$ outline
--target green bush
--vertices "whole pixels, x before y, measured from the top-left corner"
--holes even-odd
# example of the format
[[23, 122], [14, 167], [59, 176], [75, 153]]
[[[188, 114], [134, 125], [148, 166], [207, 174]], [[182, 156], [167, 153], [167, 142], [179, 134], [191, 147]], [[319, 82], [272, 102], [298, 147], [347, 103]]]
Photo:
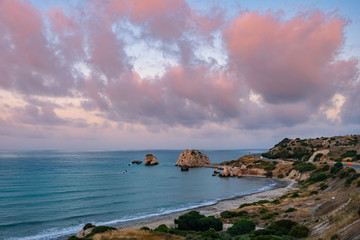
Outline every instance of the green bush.
[[357, 151], [355, 150], [350, 150], [341, 155], [342, 158], [353, 157], [355, 157], [357, 155]]
[[315, 170], [316, 168], [316, 166], [310, 163], [299, 163], [301, 164], [297, 164], [293, 169], [299, 171], [301, 173], [302, 173]]
[[259, 201], [255, 203], [259, 204], [263, 204], [271, 202], [268, 200], [259, 200]]
[[233, 211], [226, 211], [228, 210], [225, 211], [220, 214], [222, 218], [231, 218], [240, 216], [244, 216], [248, 215], [248, 212], [246, 211], [241, 211], [237, 212]]
[[148, 228], [150, 227], [144, 226], [139, 229], [145, 231], [149, 231], [152, 229]]
[[360, 187], [360, 179], [357, 183], [357, 187]]
[[340, 162], [335, 163], [337, 164], [333, 164], [335, 165], [331, 168], [330, 172], [331, 174], [335, 174], [340, 171], [343, 167], [342, 163]]
[[254, 230], [255, 230], [255, 226], [256, 227], [254, 222], [250, 220], [245, 219], [241, 219], [234, 223], [232, 227], [230, 227], [227, 231], [228, 233], [234, 236], [236, 235], [240, 235], [249, 233]]
[[91, 233], [86, 236], [87, 237], [91, 237], [96, 234], [101, 233], [102, 233], [113, 230], [117, 230], [116, 228], [107, 226], [95, 226], [91, 232]]
[[328, 188], [329, 186], [327, 184], [323, 183], [322, 182], [319, 186], [320, 190], [324, 190]]
[[205, 231], [211, 229], [209, 228], [213, 228], [218, 231], [222, 230], [223, 226], [223, 225], [222, 221], [211, 216], [212, 217], [206, 217], [198, 212], [196, 211], [192, 211], [183, 215], [179, 216], [179, 218], [174, 220], [175, 224], [177, 224], [179, 230], [184, 230]]
[[314, 158], [314, 161], [319, 161], [322, 156], [323, 158], [323, 154], [322, 153], [318, 153]]
[[291, 220], [285, 219], [277, 221], [276, 221], [271, 224], [270, 225], [267, 229], [272, 232], [272, 234], [280, 236], [284, 235], [288, 235], [290, 231], [293, 227], [297, 225], [297, 222]]
[[298, 210], [295, 208], [289, 208], [284, 212], [286, 213], [290, 213]]
[[272, 219], [276, 216], [280, 214], [276, 212], [271, 212], [273, 213], [269, 213], [265, 215], [265, 216], [260, 219], [264, 220], [267, 220]]
[[331, 240], [335, 240], [340, 239], [340, 238], [339, 234], [335, 233], [337, 234], [333, 234], [331, 237]]
[[253, 238], [255, 240], [279, 240], [279, 238], [276, 238], [270, 235], [260, 235]]
[[83, 228], [83, 230], [84, 230], [95, 227], [96, 226], [91, 223], [87, 223]]
[[259, 212], [261, 214], [269, 212], [270, 211], [266, 208], [261, 208]]
[[206, 217], [202, 218], [199, 220], [200, 228], [199, 230], [202, 231], [206, 231], [212, 228], [216, 230], [217, 231], [221, 231], [223, 228], [223, 222], [219, 219], [214, 218], [216, 217], [211, 216], [210, 217]]
[[292, 227], [290, 233], [289, 231], [289, 235], [297, 238], [304, 238], [308, 236], [310, 231], [306, 226], [302, 225], [297, 225]]
[[154, 231], [161, 232], [169, 232], [169, 228], [164, 224], [159, 225], [156, 229], [155, 227]]
[[274, 200], [270, 203], [275, 204], [280, 204], [281, 202], [277, 199], [275, 200]]
[[317, 183], [318, 182], [323, 181], [327, 179], [327, 175], [323, 173], [321, 173], [317, 174], [311, 175], [308, 181], [311, 184]]
[[200, 226], [199, 221], [200, 219], [205, 217], [205, 216], [196, 211], [191, 211], [183, 215], [179, 216], [179, 218], [174, 220], [174, 222], [178, 227], [178, 229], [183, 230], [193, 230], [197, 231], [198, 230]]

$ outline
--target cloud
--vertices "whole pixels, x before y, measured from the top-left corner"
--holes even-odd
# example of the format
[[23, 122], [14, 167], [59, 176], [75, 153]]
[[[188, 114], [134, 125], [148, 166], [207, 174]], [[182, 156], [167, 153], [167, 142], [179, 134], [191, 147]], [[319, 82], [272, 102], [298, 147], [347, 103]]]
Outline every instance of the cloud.
[[[303, 124], [320, 117], [322, 108], [331, 109], [331, 100], [336, 93], [347, 99], [343, 104], [336, 105], [336, 116], [355, 123], [359, 119], [357, 110], [359, 82], [355, 80], [359, 72], [357, 59], [339, 60], [338, 56], [345, 42], [344, 30], [348, 22], [335, 14], [329, 14], [316, 10], [300, 13], [290, 18], [274, 12], [241, 12], [228, 21], [224, 9], [217, 7], [213, 11], [201, 12], [193, 9], [183, 0], [158, 0], [88, 1], [80, 7], [65, 11], [57, 6], [42, 12], [26, 1], [14, 0], [1, 0], [0, 5], [0, 87], [4, 90], [20, 94], [25, 102], [24, 106], [13, 108], [13, 115], [19, 124], [44, 125], [56, 128], [67, 126], [77, 128], [95, 127], [92, 123], [80, 118], [68, 119], [56, 111], [67, 107], [56, 102], [59, 97], [82, 98], [82, 103], [79, 107], [90, 115], [96, 114], [105, 121], [116, 122], [120, 124], [139, 124], [155, 131], [160, 127], [172, 129], [176, 127], [199, 128], [213, 124], [230, 124], [228, 128], [245, 129], [273, 129]], [[160, 66], [161, 74], [141, 74], [134, 66], [137, 57], [147, 57], [146, 48], [150, 49], [155, 63], [171, 59]], [[33, 100], [40, 96], [52, 97], [53, 101], [39, 103]], [[140, 42], [143, 46], [141, 54], [129, 54], [128, 51], [135, 51]], [[215, 50], [212, 54], [200, 54], [199, 47], [203, 52]]]

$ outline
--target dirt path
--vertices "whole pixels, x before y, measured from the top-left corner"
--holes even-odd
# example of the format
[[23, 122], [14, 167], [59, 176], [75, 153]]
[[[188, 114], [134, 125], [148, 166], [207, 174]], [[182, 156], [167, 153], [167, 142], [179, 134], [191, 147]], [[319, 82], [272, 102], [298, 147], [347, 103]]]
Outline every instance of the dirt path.
[[314, 159], [316, 155], [322, 153], [324, 156], [328, 154], [329, 152], [329, 150], [327, 149], [323, 150], [321, 150], [314, 152], [312, 156], [309, 158], [309, 162], [313, 162]]

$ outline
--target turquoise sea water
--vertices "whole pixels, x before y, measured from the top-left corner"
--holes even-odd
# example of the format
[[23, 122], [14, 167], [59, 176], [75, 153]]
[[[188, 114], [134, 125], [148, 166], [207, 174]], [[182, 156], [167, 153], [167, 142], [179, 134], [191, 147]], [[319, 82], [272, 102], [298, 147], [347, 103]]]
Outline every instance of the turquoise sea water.
[[[76, 233], [86, 223], [91, 222], [97, 225], [113, 225], [135, 220], [142, 219], [215, 203], [219, 200], [265, 190], [275, 187], [276, 182], [268, 179], [246, 178], [221, 178], [212, 176], [213, 169], [207, 168], [193, 168], [188, 172], [181, 172], [179, 168], [174, 165], [181, 151], [173, 150], [150, 150], [152, 151], [72, 152], [46, 151], [14, 152], [0, 152], [0, 239], [53, 239], [63, 236]], [[209, 156], [212, 162], [218, 162], [235, 159], [249, 153], [263, 152], [266, 150], [227, 150], [225, 151], [201, 151]], [[154, 154], [160, 162], [159, 166], [127, 165], [134, 160], [143, 160], [147, 152]], [[127, 174], [122, 173], [127, 169]]]

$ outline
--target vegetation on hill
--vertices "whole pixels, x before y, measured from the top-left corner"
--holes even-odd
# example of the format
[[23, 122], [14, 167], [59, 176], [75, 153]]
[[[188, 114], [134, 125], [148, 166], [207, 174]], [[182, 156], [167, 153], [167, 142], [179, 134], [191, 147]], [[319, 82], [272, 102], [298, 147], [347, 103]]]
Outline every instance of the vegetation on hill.
[[[313, 153], [319, 150], [323, 150], [327, 149], [330, 151], [328, 155], [331, 160], [341, 160], [347, 158], [352, 158], [349, 160], [355, 161], [360, 160], [360, 135], [347, 135], [345, 136], [325, 137], [310, 139], [298, 139], [300, 138], [293, 139], [285, 138], [277, 144], [267, 152], [263, 154], [264, 157], [272, 159], [295, 159], [304, 161], [308, 160]], [[315, 161], [320, 159], [321, 155], [318, 155], [318, 158], [315, 158]]]

